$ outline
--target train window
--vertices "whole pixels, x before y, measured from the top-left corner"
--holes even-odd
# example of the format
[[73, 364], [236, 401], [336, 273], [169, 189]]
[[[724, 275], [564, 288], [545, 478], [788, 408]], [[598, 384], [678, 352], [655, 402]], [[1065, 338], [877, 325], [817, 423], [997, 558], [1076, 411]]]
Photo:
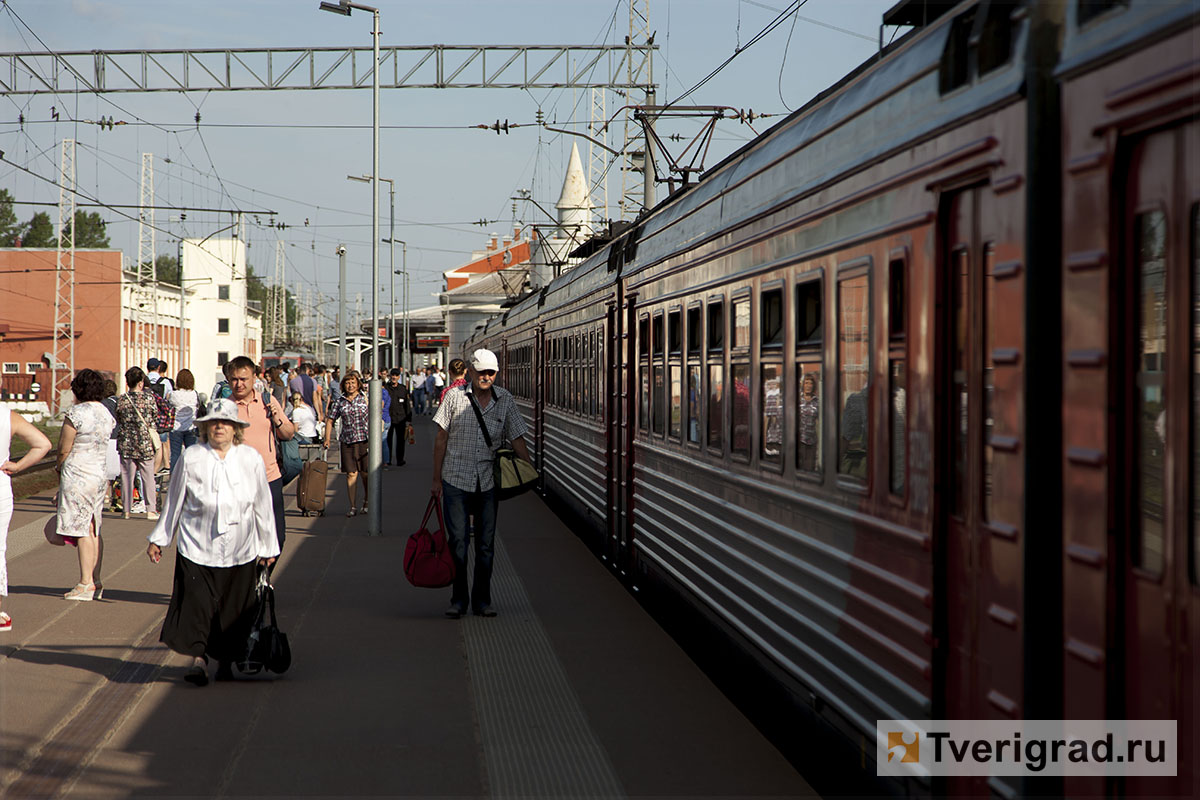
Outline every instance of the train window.
[[663, 321], [663, 316], [661, 313], [653, 316], [652, 328], [651, 345], [653, 354], [656, 358], [662, 356], [664, 352]]
[[1128, 4], [1128, 0], [1078, 0], [1076, 17], [1079, 26], [1083, 26], [1095, 18], [1117, 8], [1125, 8]]
[[869, 277], [866, 271], [857, 271], [853, 276], [838, 279], [838, 356], [840, 396], [838, 470], [842, 474], [865, 481], [868, 475], [870, 350]]
[[749, 363], [731, 364], [732, 394], [732, 405], [730, 445], [731, 452], [736, 456], [749, 457], [750, 446], [751, 369]]
[[702, 390], [701, 381], [701, 367], [697, 365], [688, 366], [687, 376], [687, 442], [698, 445], [700, 441], [700, 414]]
[[697, 356], [701, 353], [703, 331], [701, 323], [701, 309], [699, 304], [688, 309], [687, 314], [687, 351], [689, 356]]
[[651, 401], [652, 405], [651, 414], [653, 432], [658, 435], [663, 435], [665, 430], [664, 407], [665, 381], [664, 368], [661, 363], [656, 362], [652, 368], [653, 383]]
[[762, 439], [761, 460], [766, 463], [775, 464], [782, 464], [783, 428], [783, 364], [763, 364], [761, 368], [762, 386]]
[[648, 316], [642, 316], [639, 321], [638, 330], [638, 352], [640, 357], [645, 358], [649, 356], [649, 320]]
[[902, 258], [895, 258], [889, 261], [888, 322], [889, 339], [903, 339], [906, 334], [906, 260]]
[[822, 340], [822, 310], [822, 282], [819, 278], [798, 284], [796, 288], [796, 333], [798, 346], [819, 345]]
[[821, 469], [822, 429], [820, 416], [821, 400], [820, 362], [798, 363], [796, 372], [799, 383], [797, 395], [798, 401], [797, 412], [797, 470], [806, 473], [819, 473]]
[[677, 355], [681, 352], [682, 342], [681, 321], [681, 311], [677, 310], [670, 312], [668, 316], [667, 337], [667, 349], [670, 354]]
[[904, 359], [891, 359], [889, 367], [889, 488], [892, 494], [903, 496], [905, 491], [906, 467], [906, 363]]
[[1166, 215], [1159, 210], [1138, 215], [1135, 219], [1138, 266], [1135, 313], [1137, 321], [1137, 337], [1135, 390], [1136, 418], [1135, 438], [1136, 512], [1139, 516], [1134, 547], [1134, 561], [1140, 567], [1154, 573], [1161, 573], [1164, 561], [1165, 457], [1166, 443], [1170, 440], [1164, 392], [1167, 382], [1166, 368], [1168, 363], [1166, 315], [1167, 301], [1166, 249], [1167, 233]]
[[723, 448], [724, 402], [723, 365], [718, 363], [709, 365], [708, 372], [708, 417], [707, 446], [718, 450]]
[[733, 325], [731, 341], [731, 348], [744, 348], [750, 345], [750, 333], [751, 321], [749, 296], [734, 299], [732, 304], [733, 308], [732, 319]]
[[707, 307], [707, 328], [708, 350], [713, 351], [722, 350], [724, 346], [724, 309], [722, 300], [710, 300]]
[[783, 343], [783, 289], [771, 289], [762, 293], [760, 307], [760, 318], [761, 344], [762, 348], [781, 348]]
[[960, 15], [952, 22], [940, 63], [939, 74], [939, 92], [943, 94], [950, 92], [970, 82], [969, 55], [971, 33], [974, 25], [976, 9], [972, 9]]
[[1011, 15], [1014, 9], [1012, 3], [1000, 2], [991, 2], [987, 9], [978, 45], [977, 56], [979, 74], [984, 75], [1008, 63], [1011, 56], [1012, 30]]
[[680, 366], [671, 364], [668, 368], [669, 372], [670, 405], [669, 414], [669, 436], [677, 440], [681, 438], [682, 424], [682, 371]]

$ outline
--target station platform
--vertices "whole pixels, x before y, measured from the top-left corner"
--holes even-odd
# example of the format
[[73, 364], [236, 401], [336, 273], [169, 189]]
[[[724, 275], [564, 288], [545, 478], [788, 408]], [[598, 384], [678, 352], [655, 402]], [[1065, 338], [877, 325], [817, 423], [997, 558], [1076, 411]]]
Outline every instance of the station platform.
[[287, 544], [274, 575], [281, 628], [289, 635], [294, 663], [286, 675], [248, 678], [196, 688], [182, 681], [186, 660], [157, 642], [171, 587], [174, 547], [154, 566], [144, 553], [152, 522], [105, 515], [104, 600], [76, 604], [60, 597], [78, 578], [75, 550], [47, 545], [41, 531], [53, 508], [52, 493], [18, 501], [7, 544], [10, 594], [2, 606], [14, 619], [14, 630], [0, 636], [0, 796], [8, 798], [242, 797], [812, 797], [815, 793], [791, 765], [730, 702], [538, 497], [529, 494], [500, 505], [493, 597], [499, 617], [446, 619], [449, 590], [416, 590], [405, 581], [401, 566], [406, 537], [419, 526], [430, 493], [432, 421], [420, 417], [405, 466], [383, 472], [384, 536], [368, 538], [366, 516], [347, 518], [344, 480], [331, 470], [326, 516], [302, 517], [295, 507], [295, 484], [288, 488]]

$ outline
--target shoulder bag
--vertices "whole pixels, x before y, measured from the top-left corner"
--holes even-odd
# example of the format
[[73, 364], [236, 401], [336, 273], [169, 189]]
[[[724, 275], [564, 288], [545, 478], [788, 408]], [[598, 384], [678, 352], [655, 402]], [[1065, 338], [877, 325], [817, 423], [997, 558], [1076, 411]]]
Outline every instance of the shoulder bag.
[[[405, 576], [413, 586], [424, 588], [441, 588], [452, 584], [455, 576], [455, 567], [453, 558], [447, 543], [442, 507], [437, 497], [431, 497], [420, 529], [409, 537], [406, 543], [403, 565]], [[429, 530], [430, 516], [436, 511], [438, 527], [434, 532]]]
[[290, 666], [292, 658], [287, 635], [278, 628], [276, 616], [274, 589], [267, 580], [266, 570], [262, 569], [258, 585], [258, 606], [254, 621], [249, 632], [242, 656], [236, 663], [239, 671], [245, 674], [256, 674], [264, 670], [278, 674], [285, 673]]
[[[515, 497], [534, 487], [539, 479], [538, 473], [531, 463], [519, 457], [511, 447], [501, 446], [496, 450], [493, 461], [494, 490], [498, 501]], [[472, 392], [466, 392], [489, 449], [493, 446], [492, 441], [478, 404]]]
[[280, 470], [283, 486], [287, 485], [300, 474], [303, 468], [303, 462], [300, 456], [299, 443], [295, 436], [287, 440], [280, 440], [276, 434], [277, 430], [271, 414], [271, 394], [263, 392], [262, 399], [276, 449], [276, 459]]

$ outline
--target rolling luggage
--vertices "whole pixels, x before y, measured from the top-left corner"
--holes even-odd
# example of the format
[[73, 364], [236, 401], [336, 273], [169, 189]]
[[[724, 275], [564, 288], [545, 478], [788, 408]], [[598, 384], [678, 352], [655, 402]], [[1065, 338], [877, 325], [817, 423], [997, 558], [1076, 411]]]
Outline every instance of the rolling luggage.
[[329, 467], [328, 462], [322, 459], [306, 460], [302, 468], [297, 485], [297, 505], [303, 516], [308, 516], [313, 513], [323, 516], [325, 508], [327, 476]]

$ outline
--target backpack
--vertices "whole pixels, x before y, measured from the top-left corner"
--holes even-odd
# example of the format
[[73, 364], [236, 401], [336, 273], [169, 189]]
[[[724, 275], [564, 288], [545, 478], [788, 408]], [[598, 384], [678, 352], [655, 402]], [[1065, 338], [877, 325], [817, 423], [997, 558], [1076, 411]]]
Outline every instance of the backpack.
[[161, 378], [157, 381], [147, 382], [146, 390], [152, 393], [161, 399], [165, 399], [166, 389], [166, 384]]
[[161, 394], [155, 392], [150, 389], [144, 390], [154, 398], [156, 406], [156, 413], [155, 426], [158, 433], [167, 433], [173, 430], [175, 423], [175, 409], [168, 404], [163, 398]]

